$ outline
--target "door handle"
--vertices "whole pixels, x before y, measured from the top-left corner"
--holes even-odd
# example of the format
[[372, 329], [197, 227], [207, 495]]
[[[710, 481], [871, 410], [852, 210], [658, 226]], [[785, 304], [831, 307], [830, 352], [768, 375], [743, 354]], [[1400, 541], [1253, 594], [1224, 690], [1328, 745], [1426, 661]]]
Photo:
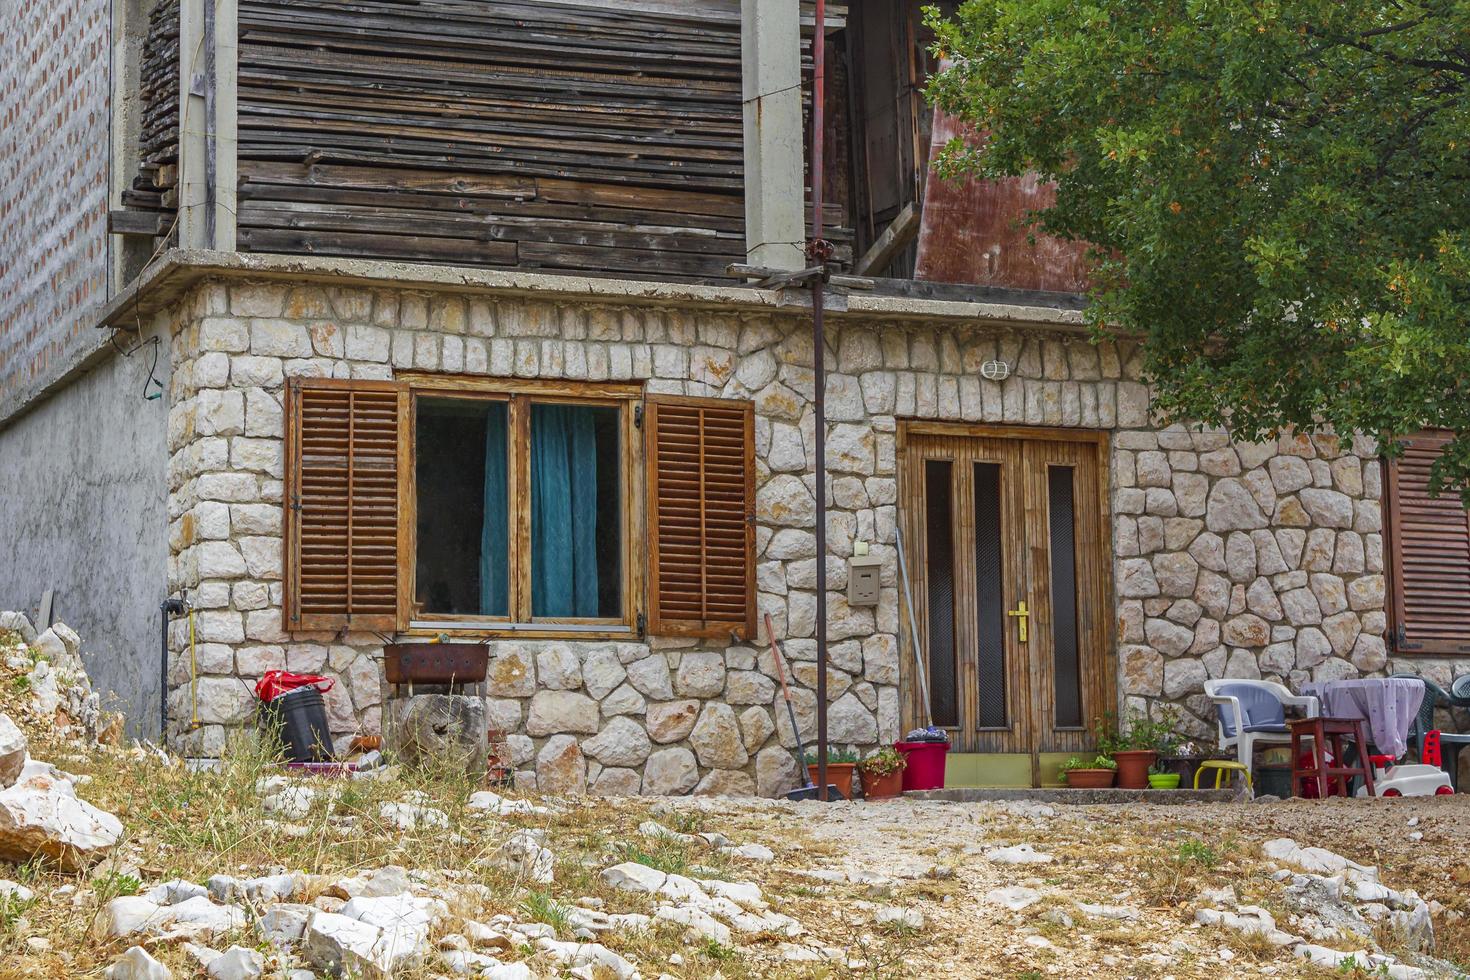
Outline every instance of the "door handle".
[[1018, 632], [1018, 641], [1025, 644], [1028, 640], [1028, 622], [1031, 614], [1026, 601], [1022, 600], [1018, 602], [1017, 608], [1007, 611], [1008, 616], [1017, 618]]

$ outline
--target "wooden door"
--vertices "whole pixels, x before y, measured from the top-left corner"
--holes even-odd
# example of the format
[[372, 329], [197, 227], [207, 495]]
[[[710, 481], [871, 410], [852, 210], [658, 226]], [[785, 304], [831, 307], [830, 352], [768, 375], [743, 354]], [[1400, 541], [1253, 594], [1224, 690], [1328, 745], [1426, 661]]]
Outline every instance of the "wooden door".
[[954, 752], [1029, 755], [1034, 783], [1039, 781], [1039, 753], [1079, 752], [1089, 746], [1091, 724], [1111, 704], [1114, 688], [1105, 585], [1108, 553], [1103, 522], [1102, 436], [916, 423], [904, 425], [901, 503], [906, 560], [928, 686], [910, 683], [910, 720], [916, 725], [928, 721], [950, 730]]

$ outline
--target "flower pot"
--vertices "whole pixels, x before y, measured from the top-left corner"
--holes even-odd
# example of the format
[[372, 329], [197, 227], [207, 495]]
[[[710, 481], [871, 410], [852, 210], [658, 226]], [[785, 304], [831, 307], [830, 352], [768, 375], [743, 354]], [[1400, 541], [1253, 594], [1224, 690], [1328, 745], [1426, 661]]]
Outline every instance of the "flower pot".
[[1117, 765], [1117, 786], [1123, 789], [1143, 789], [1148, 787], [1148, 771], [1158, 754], [1152, 750], [1127, 750], [1113, 753], [1113, 758]]
[[1108, 788], [1112, 786], [1116, 773], [1113, 769], [1098, 768], [1100, 769], [1073, 769], [1068, 771], [1066, 775], [1066, 782], [1069, 788], [1084, 789], [1095, 789]]
[[899, 796], [902, 790], [903, 770], [898, 769], [886, 774], [872, 774], [859, 768], [864, 797], [869, 800], [895, 798]]
[[1176, 772], [1171, 773], [1150, 773], [1148, 776], [1149, 787], [1153, 789], [1177, 789], [1180, 784], [1180, 774]]
[[[838, 763], [828, 762], [827, 767], [827, 776], [829, 784], [835, 785], [839, 793], [844, 799], [851, 800], [852, 796], [853, 777], [856, 763]], [[816, 763], [808, 764], [809, 777], [812, 784], [817, 786], [818, 776], [818, 767]]]

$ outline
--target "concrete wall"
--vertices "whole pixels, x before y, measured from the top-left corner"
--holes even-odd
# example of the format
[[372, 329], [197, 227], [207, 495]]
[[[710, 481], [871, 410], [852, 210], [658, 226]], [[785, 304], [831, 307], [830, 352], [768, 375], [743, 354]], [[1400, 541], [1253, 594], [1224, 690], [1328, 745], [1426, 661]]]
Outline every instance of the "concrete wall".
[[107, 238], [105, 234], [109, 168], [109, 0], [10, 0], [4, 6], [0, 43], [0, 222], [0, 423], [95, 348], [98, 336], [85, 316], [107, 293]]
[[105, 708], [125, 710], [130, 734], [157, 738], [159, 678], [158, 606], [165, 594], [167, 557], [166, 470], [167, 398], [145, 402], [143, 392], [155, 348], [159, 354], [155, 376], [167, 385], [171, 350], [166, 333], [158, 349], [149, 342], [129, 357], [110, 356], [0, 431], [0, 608], [34, 611], [46, 589], [54, 590], [54, 616], [80, 633], [84, 660]]

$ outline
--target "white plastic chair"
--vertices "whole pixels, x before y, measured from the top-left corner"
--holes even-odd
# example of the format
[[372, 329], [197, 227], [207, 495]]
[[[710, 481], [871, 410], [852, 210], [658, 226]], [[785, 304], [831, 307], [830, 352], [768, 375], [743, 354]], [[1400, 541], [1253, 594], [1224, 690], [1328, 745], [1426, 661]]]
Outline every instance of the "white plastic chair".
[[[1319, 700], [1313, 696], [1292, 694], [1284, 685], [1269, 681], [1226, 678], [1205, 681], [1204, 692], [1216, 706], [1218, 748], [1223, 750], [1234, 748], [1239, 762], [1250, 768], [1256, 745], [1291, 745], [1291, 733], [1285, 721], [1286, 708], [1301, 708], [1305, 717], [1317, 717], [1320, 712]], [[1269, 718], [1262, 718], [1263, 701], [1248, 698], [1244, 705], [1241, 697], [1221, 691], [1230, 688], [1254, 688], [1280, 705], [1280, 722], [1276, 720], [1274, 710]]]

